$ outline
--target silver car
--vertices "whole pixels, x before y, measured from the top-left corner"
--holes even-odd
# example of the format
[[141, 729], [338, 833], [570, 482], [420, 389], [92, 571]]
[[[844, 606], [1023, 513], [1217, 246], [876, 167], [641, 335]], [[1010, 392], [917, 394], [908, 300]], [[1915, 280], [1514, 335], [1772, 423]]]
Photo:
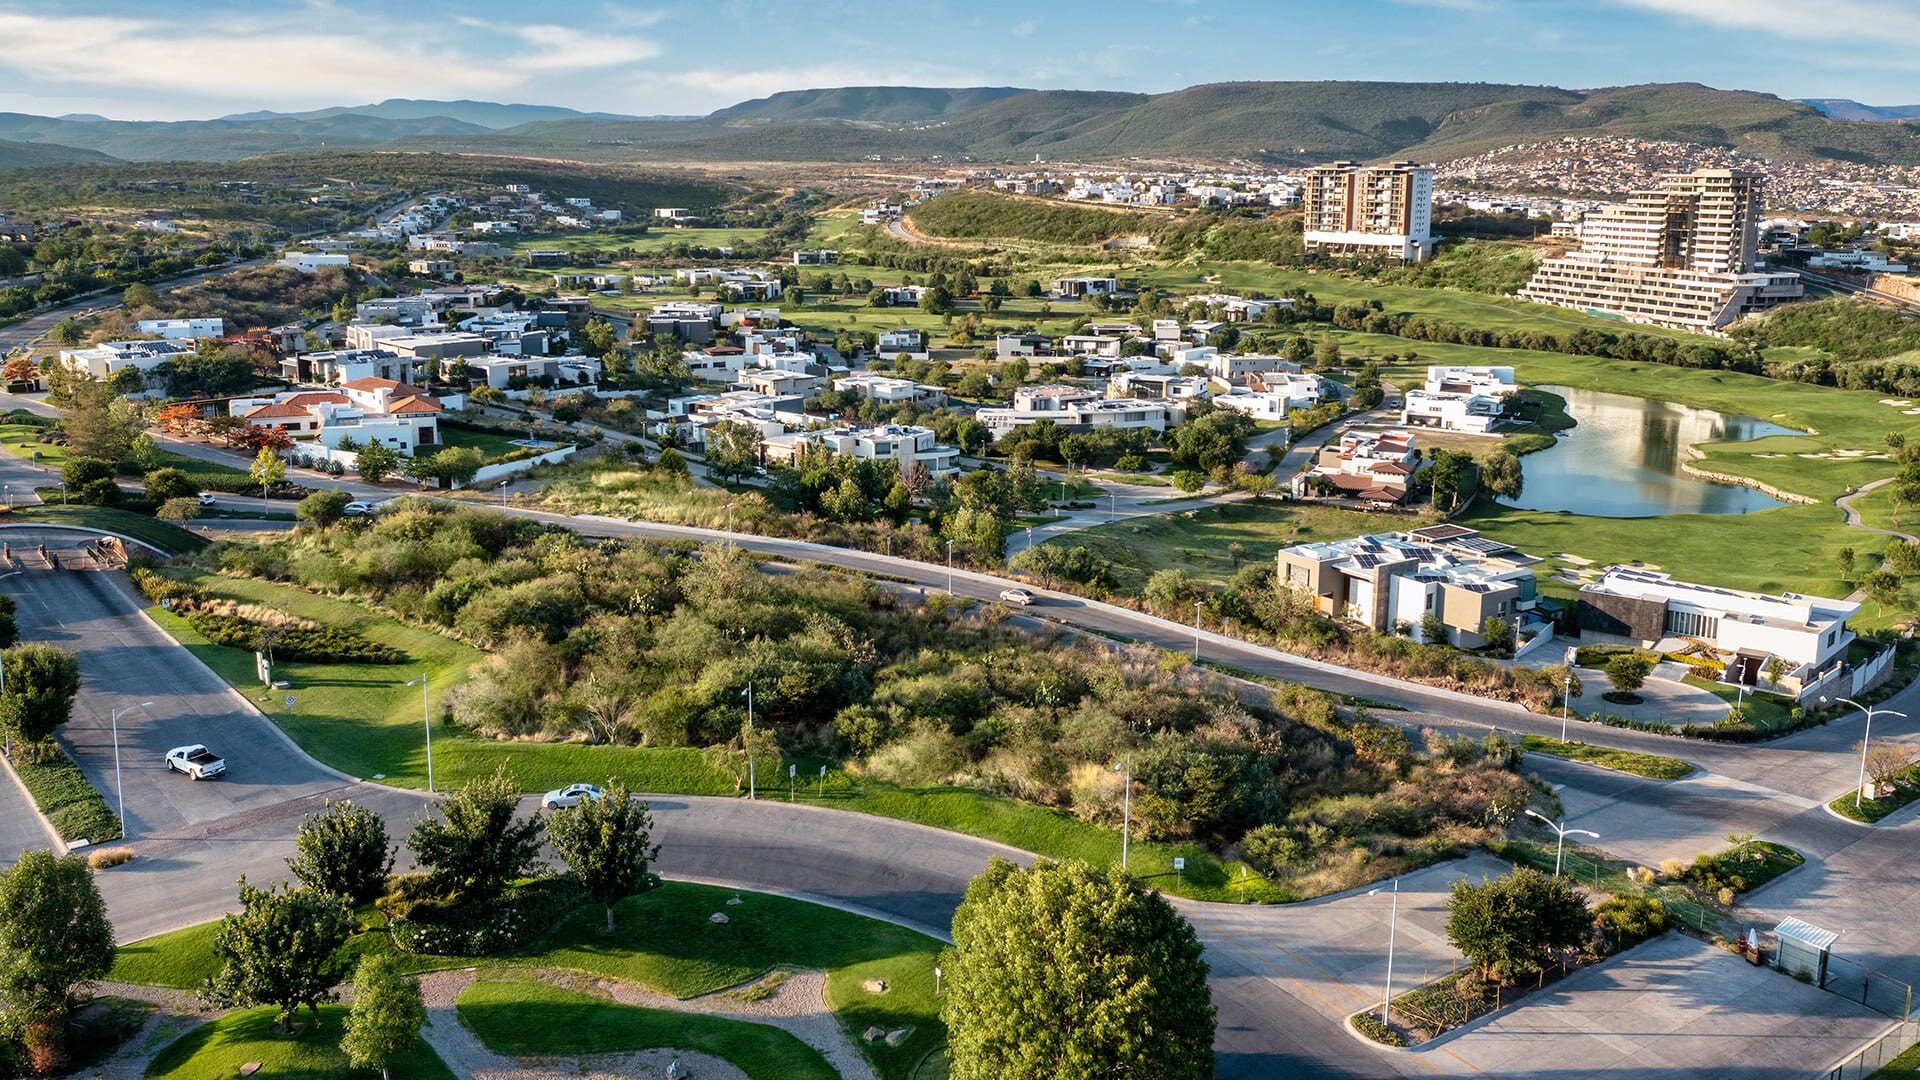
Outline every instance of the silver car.
[[602, 790], [591, 784], [574, 784], [563, 788], [550, 791], [543, 796], [542, 807], [549, 810], [575, 807], [583, 801], [594, 801], [604, 796]]

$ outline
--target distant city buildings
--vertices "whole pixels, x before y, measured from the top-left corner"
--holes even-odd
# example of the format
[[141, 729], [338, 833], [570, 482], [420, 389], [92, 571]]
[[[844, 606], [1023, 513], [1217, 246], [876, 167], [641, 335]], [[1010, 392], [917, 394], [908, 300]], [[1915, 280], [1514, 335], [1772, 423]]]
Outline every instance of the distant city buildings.
[[1662, 177], [1658, 189], [1634, 192], [1626, 203], [1588, 215], [1582, 223], [1580, 249], [1542, 263], [1518, 296], [1524, 300], [1577, 309], [1631, 321], [1698, 331], [1718, 330], [1745, 316], [1803, 297], [1799, 275], [1789, 272], [1760, 272], [1757, 268], [1757, 225], [1761, 217], [1761, 179], [1759, 174], [1722, 169], [1704, 169]]
[[1363, 166], [1341, 160], [1309, 171], [1304, 185], [1305, 241], [1310, 250], [1341, 252], [1382, 252], [1409, 262], [1420, 262], [1431, 255], [1435, 247], [1431, 232], [1434, 170], [1408, 162], [1394, 162], [1384, 166]]

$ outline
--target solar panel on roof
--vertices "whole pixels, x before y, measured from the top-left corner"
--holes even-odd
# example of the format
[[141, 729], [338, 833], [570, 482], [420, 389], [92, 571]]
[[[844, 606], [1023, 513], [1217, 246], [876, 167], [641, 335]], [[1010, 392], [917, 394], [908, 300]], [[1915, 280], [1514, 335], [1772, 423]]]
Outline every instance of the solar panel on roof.
[[1369, 552], [1363, 552], [1356, 555], [1356, 562], [1361, 569], [1371, 569], [1380, 565], [1383, 561], [1380, 555]]
[[1455, 540], [1453, 545], [1479, 554], [1488, 555], [1503, 553], [1514, 550], [1512, 545], [1476, 536]]

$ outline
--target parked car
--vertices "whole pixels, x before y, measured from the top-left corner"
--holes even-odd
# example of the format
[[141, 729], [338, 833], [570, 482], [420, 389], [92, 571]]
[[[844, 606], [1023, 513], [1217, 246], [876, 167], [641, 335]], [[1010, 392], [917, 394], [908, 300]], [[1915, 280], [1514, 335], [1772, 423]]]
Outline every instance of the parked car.
[[220, 756], [214, 754], [201, 744], [195, 744], [175, 748], [167, 752], [165, 759], [169, 772], [183, 772], [195, 781], [217, 777], [226, 771], [226, 764]]
[[999, 599], [1006, 603], [1024, 606], [1033, 603], [1035, 598], [1033, 593], [1023, 588], [1012, 588], [1002, 591], [999, 595]]
[[201, 505], [206, 506], [216, 505], [217, 497], [214, 493], [208, 492], [199, 492], [197, 498]]
[[366, 516], [374, 514], [376, 509], [374, 504], [362, 501], [356, 501], [347, 503], [343, 511], [348, 516]]
[[549, 810], [574, 807], [583, 801], [594, 801], [604, 796], [602, 790], [593, 785], [581, 783], [547, 792], [542, 800], [542, 807]]

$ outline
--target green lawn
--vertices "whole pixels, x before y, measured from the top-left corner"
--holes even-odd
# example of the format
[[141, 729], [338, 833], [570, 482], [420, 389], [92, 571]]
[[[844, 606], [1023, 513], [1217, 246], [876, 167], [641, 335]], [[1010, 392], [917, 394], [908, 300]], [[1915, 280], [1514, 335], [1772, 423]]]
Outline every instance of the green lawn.
[[439, 429], [442, 440], [447, 447], [466, 447], [480, 450], [486, 458], [492, 459], [516, 452], [524, 448], [515, 444], [510, 437], [490, 432], [475, 431], [443, 424]]
[[1137, 594], [1154, 571], [1172, 567], [1182, 569], [1201, 581], [1221, 586], [1250, 563], [1271, 561], [1279, 548], [1293, 542], [1325, 541], [1370, 532], [1394, 531], [1415, 526], [1411, 518], [1363, 513], [1314, 504], [1267, 501], [1217, 504], [1195, 508], [1192, 518], [1181, 512], [1118, 521], [1050, 539], [1047, 543], [1069, 547], [1084, 546], [1107, 561], [1122, 593]]
[[1675, 779], [1688, 776], [1694, 768], [1685, 761], [1668, 757], [1586, 744], [1577, 741], [1562, 743], [1557, 739], [1531, 734], [1523, 734], [1523, 749], [1528, 753], [1536, 753], [1573, 760], [1656, 779]]
[[1737, 705], [1743, 709], [1750, 723], [1767, 731], [1790, 721], [1793, 704], [1790, 698], [1751, 690], [1742, 691], [1736, 687], [1690, 674], [1684, 680], [1687, 685], [1706, 690], [1725, 701], [1730, 707]]
[[[258, 1075], [283, 1080], [364, 1080], [368, 1073], [350, 1068], [338, 1045], [347, 1011], [343, 1005], [321, 1006], [319, 1026], [313, 1026], [311, 1016], [303, 1010], [298, 1017], [303, 1028], [293, 1037], [274, 1032], [275, 1007], [264, 1007], [229, 1014], [186, 1034], [161, 1051], [143, 1075], [150, 1080], [231, 1080], [245, 1063], [262, 1063]], [[388, 1062], [393, 1080], [454, 1080], [454, 1075], [423, 1040]]]
[[74, 526], [111, 532], [150, 544], [171, 555], [200, 550], [208, 542], [200, 536], [154, 518], [120, 509], [69, 504], [64, 506], [57, 503], [14, 506], [0, 520], [16, 523], [33, 522]]
[[498, 981], [484, 980], [471, 985], [456, 1002], [460, 1019], [491, 1051], [512, 1055], [576, 1055], [670, 1048], [706, 1054], [729, 1061], [754, 1080], [838, 1080], [838, 1075], [818, 1052], [777, 1027], [717, 1017], [615, 1004], [605, 999], [525, 980]]
[[39, 463], [57, 471], [67, 460], [66, 447], [43, 442], [43, 438], [49, 432], [45, 429], [23, 424], [0, 424], [0, 444], [17, 456], [29, 460], [36, 460], [37, 453]]
[[115, 963], [107, 978], [118, 982], [183, 989], [198, 989], [219, 970], [220, 964], [212, 948], [218, 920], [159, 935], [117, 947]]

